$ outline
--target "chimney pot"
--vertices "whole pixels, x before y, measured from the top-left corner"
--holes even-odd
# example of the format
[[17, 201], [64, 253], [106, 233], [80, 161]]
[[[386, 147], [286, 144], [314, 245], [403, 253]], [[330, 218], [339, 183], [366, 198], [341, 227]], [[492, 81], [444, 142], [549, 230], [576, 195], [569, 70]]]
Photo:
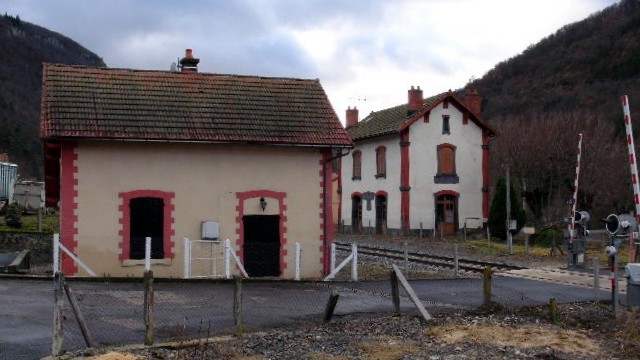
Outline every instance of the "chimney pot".
[[192, 49], [186, 49], [185, 52], [185, 57], [180, 60], [181, 70], [183, 72], [197, 72], [197, 66], [200, 60], [201, 59], [195, 58], [193, 57], [193, 53]]
[[359, 121], [358, 116], [358, 109], [354, 105], [353, 109], [349, 106], [347, 110], [346, 111], [346, 128], [348, 129], [357, 126]]
[[408, 98], [407, 113], [410, 114], [421, 109], [423, 105], [424, 101], [423, 96], [423, 92], [418, 85], [417, 89], [412, 86], [408, 93]]
[[478, 93], [477, 89], [469, 89], [465, 92], [465, 96], [464, 100], [465, 104], [470, 111], [474, 114], [479, 115], [481, 114], [482, 106], [482, 96]]

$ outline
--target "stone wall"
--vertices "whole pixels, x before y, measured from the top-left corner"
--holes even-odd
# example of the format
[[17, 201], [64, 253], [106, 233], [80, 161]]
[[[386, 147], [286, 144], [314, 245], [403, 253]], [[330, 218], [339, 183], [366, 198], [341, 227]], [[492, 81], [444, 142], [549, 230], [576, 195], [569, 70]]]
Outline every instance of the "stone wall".
[[0, 232], [0, 252], [14, 252], [24, 250], [31, 250], [31, 264], [35, 265], [52, 264], [52, 241], [53, 235], [44, 233], [32, 232], [34, 233], [16, 233]]

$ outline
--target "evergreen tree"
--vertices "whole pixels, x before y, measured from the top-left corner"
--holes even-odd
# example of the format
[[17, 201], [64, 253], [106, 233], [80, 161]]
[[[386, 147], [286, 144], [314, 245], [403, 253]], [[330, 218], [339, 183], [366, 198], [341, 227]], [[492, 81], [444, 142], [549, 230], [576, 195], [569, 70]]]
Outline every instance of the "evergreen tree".
[[[491, 205], [488, 225], [490, 229], [491, 235], [506, 240], [506, 182], [504, 178], [502, 178], [497, 182], [496, 191]], [[519, 195], [515, 190], [512, 182], [510, 185], [511, 215], [511, 219], [517, 221], [517, 232], [526, 224], [526, 212], [523, 210], [521, 200]]]

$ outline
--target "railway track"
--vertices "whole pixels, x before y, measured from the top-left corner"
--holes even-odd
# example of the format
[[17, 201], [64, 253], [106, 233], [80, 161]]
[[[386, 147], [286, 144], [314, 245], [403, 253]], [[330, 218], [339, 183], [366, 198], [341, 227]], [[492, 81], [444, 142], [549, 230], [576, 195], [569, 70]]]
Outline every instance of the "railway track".
[[[490, 267], [495, 271], [500, 271], [521, 270], [526, 268], [499, 262], [493, 262], [469, 259], [458, 258], [458, 267], [460, 270], [474, 272], [483, 272], [486, 267]], [[455, 261], [454, 257], [413, 252], [409, 251], [407, 254], [407, 260], [410, 262], [425, 265], [447, 268], [455, 268]], [[358, 254], [404, 261], [405, 257], [405, 253], [403, 250], [375, 247], [363, 244], [358, 244]], [[348, 252], [351, 251], [351, 243], [335, 242], [336, 250], [344, 251]]]

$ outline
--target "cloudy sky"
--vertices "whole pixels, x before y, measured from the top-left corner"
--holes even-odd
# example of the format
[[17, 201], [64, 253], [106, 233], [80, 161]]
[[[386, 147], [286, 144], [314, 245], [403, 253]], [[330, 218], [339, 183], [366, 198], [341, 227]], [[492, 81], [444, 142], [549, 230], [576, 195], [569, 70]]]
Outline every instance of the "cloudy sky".
[[347, 106], [358, 106], [361, 118], [372, 111], [406, 102], [408, 88], [419, 85], [427, 96], [464, 86], [472, 77], [480, 78], [496, 64], [516, 55], [563, 26], [582, 19], [618, 1], [616, 0], [547, 0], [527, 1], [503, 0], [181, 0], [0, 0], [0, 11], [66, 35], [102, 57], [109, 67], [166, 70], [190, 47], [200, 60], [199, 72], [207, 72], [320, 79], [337, 113], [343, 121]]

